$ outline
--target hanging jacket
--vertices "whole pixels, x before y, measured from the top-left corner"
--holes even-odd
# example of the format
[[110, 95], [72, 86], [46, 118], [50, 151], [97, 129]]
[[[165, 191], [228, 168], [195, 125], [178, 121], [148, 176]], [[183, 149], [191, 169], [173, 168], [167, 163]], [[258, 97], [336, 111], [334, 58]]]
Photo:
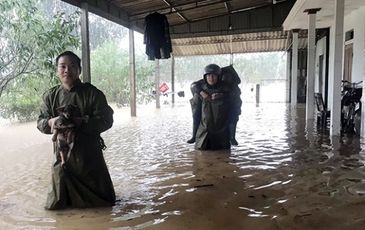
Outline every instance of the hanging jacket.
[[170, 58], [170, 54], [172, 50], [171, 40], [169, 30], [169, 24], [165, 15], [156, 12], [151, 14], [150, 14], [145, 17], [145, 27], [144, 40], [144, 44], [146, 44], [146, 52], [149, 60], [162, 59], [166, 59]]

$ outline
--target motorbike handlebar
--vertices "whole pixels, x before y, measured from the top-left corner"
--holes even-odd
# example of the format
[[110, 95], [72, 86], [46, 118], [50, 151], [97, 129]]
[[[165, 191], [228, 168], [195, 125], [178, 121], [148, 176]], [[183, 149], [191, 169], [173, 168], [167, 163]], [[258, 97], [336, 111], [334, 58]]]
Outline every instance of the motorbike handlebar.
[[345, 87], [355, 88], [359, 85], [363, 83], [363, 81], [355, 82], [353, 83], [346, 80], [342, 80], [342, 86]]

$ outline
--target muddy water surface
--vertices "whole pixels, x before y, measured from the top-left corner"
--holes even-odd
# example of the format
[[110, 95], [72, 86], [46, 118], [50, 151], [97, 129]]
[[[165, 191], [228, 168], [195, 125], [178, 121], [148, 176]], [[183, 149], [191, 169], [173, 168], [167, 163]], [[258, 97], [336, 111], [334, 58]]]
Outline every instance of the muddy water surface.
[[0, 229], [111, 229], [115, 230], [138, 229], [197, 229], [201, 230], [226, 229], [363, 229], [365, 225], [365, 180], [363, 140], [355, 137], [345, 136], [340, 139], [330, 139], [324, 132], [318, 132], [314, 126], [305, 124], [303, 108], [291, 109], [285, 104], [244, 104], [242, 114], [238, 124], [237, 137], [240, 145], [228, 151], [195, 151], [192, 145], [185, 143], [190, 136], [192, 122], [189, 104], [180, 104], [173, 107], [165, 105], [159, 110], [150, 107], [137, 109], [137, 118], [130, 118], [128, 109], [115, 109], [115, 126], [103, 134], [107, 147], [105, 156], [115, 188], [118, 199], [117, 204], [111, 208], [79, 210], [75, 209], [60, 211], [45, 211], [43, 207], [50, 179], [50, 169], [52, 162], [51, 137], [37, 132], [35, 123], [5, 126], [0, 127]]

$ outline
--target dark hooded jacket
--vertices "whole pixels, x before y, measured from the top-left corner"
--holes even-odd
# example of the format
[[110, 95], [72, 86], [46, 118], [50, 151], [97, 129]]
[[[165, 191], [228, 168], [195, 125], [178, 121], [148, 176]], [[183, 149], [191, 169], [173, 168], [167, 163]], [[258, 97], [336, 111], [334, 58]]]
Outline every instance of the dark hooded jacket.
[[84, 122], [76, 132], [75, 143], [69, 158], [63, 166], [61, 165], [60, 151], [54, 143], [54, 160], [52, 168], [52, 181], [49, 190], [45, 209], [61, 209], [69, 207], [78, 208], [84, 208], [106, 206], [110, 206], [114, 204], [115, 200], [115, 195], [113, 186], [102, 152], [104, 146], [100, 134], [110, 128], [113, 123], [113, 111], [109, 106], [103, 93], [91, 84], [87, 83], [82, 83], [79, 79], [73, 88], [68, 91], [61, 86], [57, 86], [51, 89], [43, 95], [43, 102], [37, 123], [37, 127], [42, 133], [51, 134], [51, 131], [48, 125], [48, 119], [58, 116], [56, 109], [63, 105], [72, 104], [77, 106], [81, 112], [81, 116], [89, 116], [88, 121]]
[[163, 59], [167, 59], [171, 57], [170, 53], [172, 52], [171, 37], [170, 39], [169, 24], [167, 18], [165, 15], [155, 12], [146, 16], [145, 23], [144, 44], [146, 44], [146, 53], [148, 56], [148, 60]]
[[196, 136], [195, 148], [199, 150], [208, 150], [229, 149], [230, 147], [229, 137], [228, 130], [228, 120], [230, 104], [230, 98], [231, 96], [229, 88], [222, 82], [220, 76], [217, 83], [212, 86], [208, 84], [204, 76], [204, 83], [200, 85], [202, 90], [211, 96], [211, 95], [215, 93], [219, 93], [223, 95], [223, 96], [217, 99], [213, 100], [202, 99], [201, 115], [201, 119], [198, 130]]
[[242, 82], [241, 81], [236, 71], [232, 65], [230, 65], [222, 68], [221, 67], [223, 79], [222, 80], [231, 90], [231, 106], [229, 116], [229, 122], [232, 123], [237, 123], [238, 120], [241, 113], [242, 100], [241, 99], [241, 91], [238, 85]]

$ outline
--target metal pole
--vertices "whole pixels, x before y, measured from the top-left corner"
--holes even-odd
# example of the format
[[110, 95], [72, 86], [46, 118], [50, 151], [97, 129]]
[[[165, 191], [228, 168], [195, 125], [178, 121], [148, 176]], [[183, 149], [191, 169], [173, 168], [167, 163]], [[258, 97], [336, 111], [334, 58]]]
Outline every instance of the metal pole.
[[171, 55], [171, 75], [172, 91], [172, 104], [176, 103], [175, 102], [175, 60], [174, 55]]
[[260, 100], [260, 84], [256, 84], [256, 104], [259, 104]]
[[155, 94], [156, 104], [156, 108], [159, 109], [160, 107], [160, 92], [159, 88], [160, 82], [160, 72], [159, 59], [155, 59], [155, 88], [156, 96]]
[[134, 117], [136, 116], [136, 87], [135, 68], [135, 58], [134, 39], [134, 33], [133, 29], [129, 29], [129, 65], [130, 73], [129, 71], [130, 87], [130, 102], [131, 116]]
[[81, 8], [81, 30], [82, 50], [82, 78], [83, 82], [91, 82], [90, 65], [90, 57], [89, 36], [89, 31], [88, 10], [88, 3], [84, 2], [82, 2], [80, 6]]

